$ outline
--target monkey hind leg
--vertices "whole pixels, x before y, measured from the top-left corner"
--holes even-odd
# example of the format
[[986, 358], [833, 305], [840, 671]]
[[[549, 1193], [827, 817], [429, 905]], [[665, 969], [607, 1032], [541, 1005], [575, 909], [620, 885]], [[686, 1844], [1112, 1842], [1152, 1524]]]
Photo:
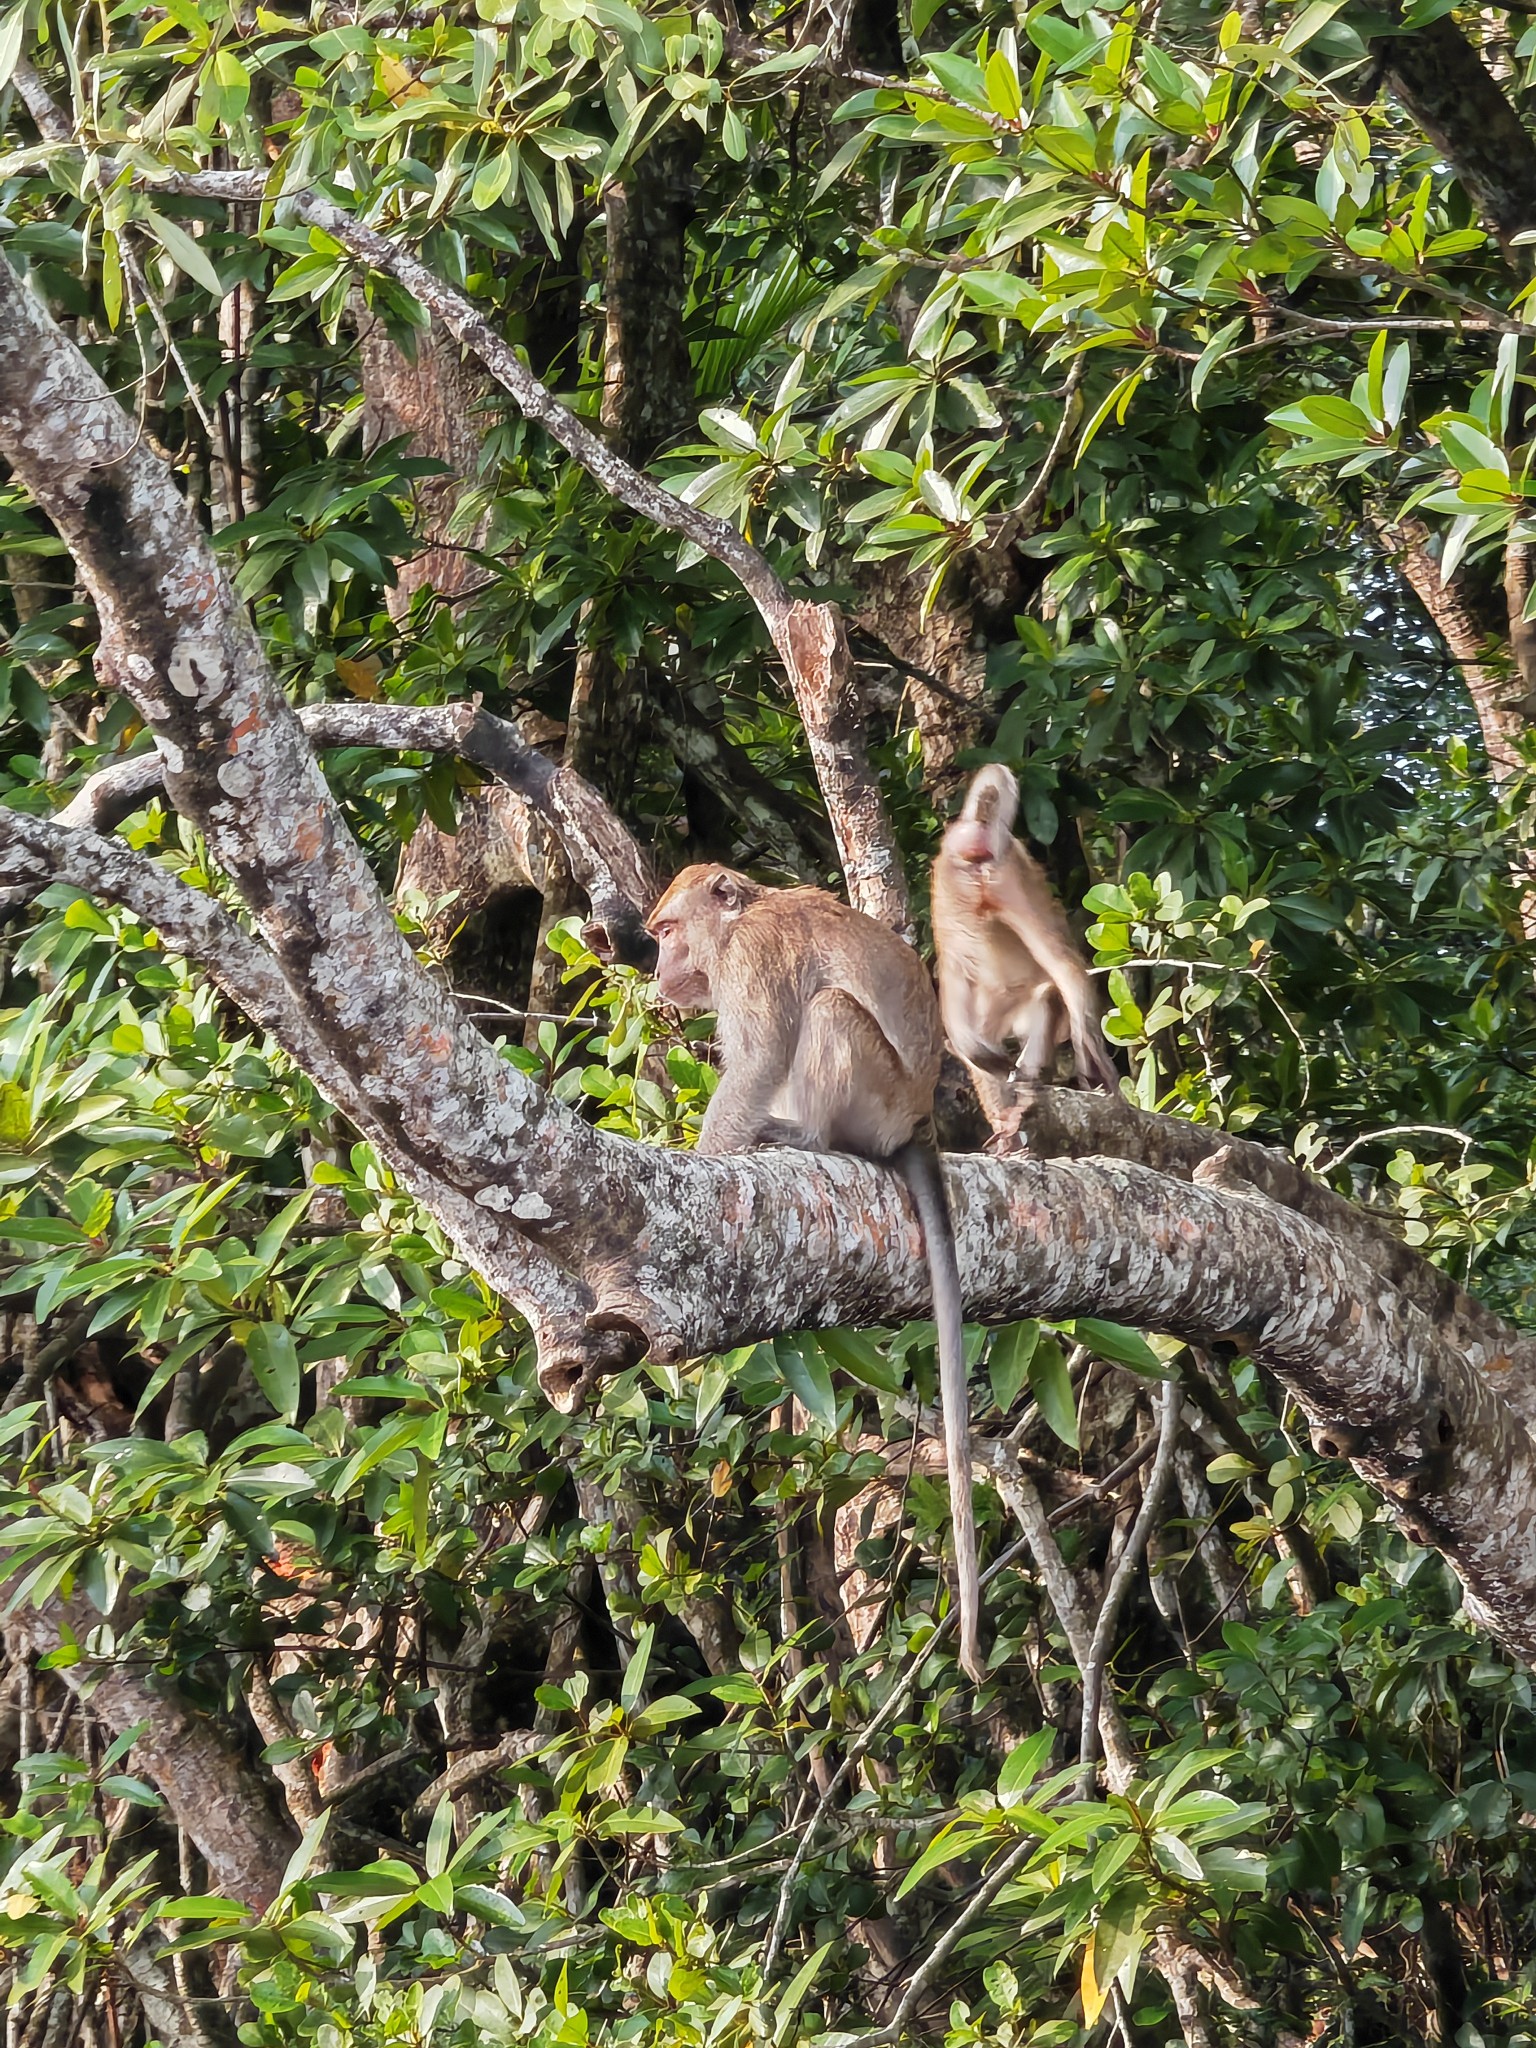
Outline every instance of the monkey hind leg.
[[1050, 1075], [1054, 1066], [1056, 1051], [1066, 1034], [1064, 1009], [1054, 994], [1037, 995], [1020, 1007], [1013, 1021], [1013, 1030], [1020, 1046], [1014, 1070], [1015, 1078], [1029, 1085], [1037, 1085]]
[[1083, 1090], [1101, 1089], [1113, 1094], [1119, 1094], [1120, 1078], [1096, 1022], [1088, 1021], [1073, 1037], [1076, 1085]]
[[795, 1061], [777, 1107], [782, 1121], [812, 1136], [812, 1149], [845, 1150], [865, 1157], [884, 1158], [907, 1140], [913, 1132], [912, 1085], [888, 1039], [865, 1006], [844, 990], [820, 990], [807, 1005]]

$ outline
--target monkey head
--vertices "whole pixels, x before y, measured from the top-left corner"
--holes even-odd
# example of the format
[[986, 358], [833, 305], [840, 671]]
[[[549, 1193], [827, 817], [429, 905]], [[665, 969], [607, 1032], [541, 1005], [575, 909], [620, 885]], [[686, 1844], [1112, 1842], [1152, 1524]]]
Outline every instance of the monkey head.
[[684, 869], [670, 884], [652, 909], [645, 928], [658, 945], [656, 980], [662, 999], [683, 1009], [707, 1009], [714, 1003], [713, 976], [720, 954], [733, 926], [763, 891], [761, 886], [733, 870], [713, 864], [697, 864]]
[[1010, 769], [996, 763], [985, 765], [972, 780], [961, 814], [945, 829], [943, 853], [970, 866], [984, 866], [998, 861], [1008, 844], [1018, 805], [1018, 785]]

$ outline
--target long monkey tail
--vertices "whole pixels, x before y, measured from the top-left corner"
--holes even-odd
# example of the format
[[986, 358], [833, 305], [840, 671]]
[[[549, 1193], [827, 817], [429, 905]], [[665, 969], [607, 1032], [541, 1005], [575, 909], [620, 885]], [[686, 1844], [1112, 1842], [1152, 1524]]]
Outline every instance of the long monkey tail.
[[912, 1139], [891, 1160], [909, 1187], [923, 1229], [937, 1333], [941, 1399], [959, 1599], [961, 1667], [976, 1685], [984, 1682], [987, 1675], [979, 1644], [980, 1589], [972, 1492], [969, 1402], [964, 1344], [963, 1307], [953, 1225], [936, 1148], [927, 1139]]

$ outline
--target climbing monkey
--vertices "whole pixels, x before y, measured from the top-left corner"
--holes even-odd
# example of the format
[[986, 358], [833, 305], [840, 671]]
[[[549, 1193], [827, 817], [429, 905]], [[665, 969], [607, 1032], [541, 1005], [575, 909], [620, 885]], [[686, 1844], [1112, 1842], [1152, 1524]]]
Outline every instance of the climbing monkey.
[[1019, 801], [1017, 781], [1007, 767], [990, 763], [974, 776], [959, 816], [947, 827], [932, 873], [932, 919], [937, 956], [939, 996], [944, 1027], [955, 1051], [974, 1069], [1035, 1084], [1050, 1072], [1058, 1045], [1071, 1040], [1078, 1086], [1118, 1090], [1118, 1079], [1100, 1028], [1095, 989], [1062, 910], [1042, 870], [1011, 832]]
[[975, 1683], [983, 1680], [962, 1305], [953, 1228], [932, 1133], [933, 1096], [942, 1054], [942, 1029], [932, 986], [918, 955], [891, 931], [815, 887], [772, 889], [719, 865], [694, 865], [681, 872], [655, 905], [646, 924], [660, 951], [655, 975], [662, 998], [685, 1009], [715, 1009], [721, 1077], [697, 1139], [700, 1154], [724, 1155], [770, 1145], [845, 1152], [893, 1166], [908, 1184], [922, 1226], [935, 1313], [960, 1612], [960, 1662]]

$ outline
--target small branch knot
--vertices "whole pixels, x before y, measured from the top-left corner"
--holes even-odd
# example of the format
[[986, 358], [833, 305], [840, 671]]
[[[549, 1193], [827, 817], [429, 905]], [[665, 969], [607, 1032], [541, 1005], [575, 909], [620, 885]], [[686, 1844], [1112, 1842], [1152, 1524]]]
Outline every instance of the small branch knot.
[[1369, 1448], [1369, 1432], [1357, 1428], [1341, 1419], [1313, 1424], [1311, 1435], [1314, 1449], [1320, 1457], [1344, 1461], [1352, 1459]]

